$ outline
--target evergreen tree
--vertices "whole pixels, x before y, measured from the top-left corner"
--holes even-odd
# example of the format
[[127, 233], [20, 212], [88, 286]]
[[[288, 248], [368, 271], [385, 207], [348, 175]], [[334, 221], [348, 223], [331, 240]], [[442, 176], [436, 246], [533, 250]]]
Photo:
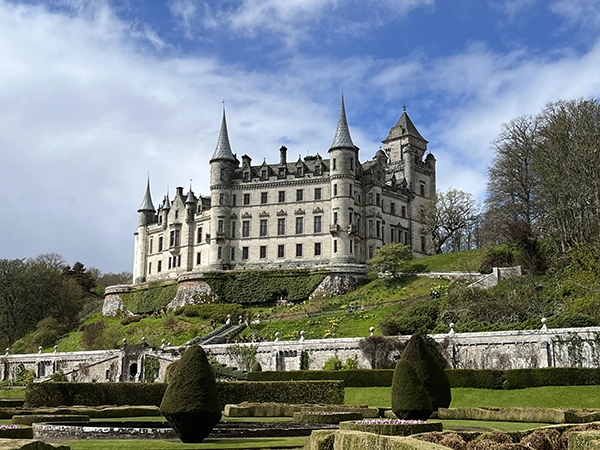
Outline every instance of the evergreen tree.
[[433, 411], [432, 404], [423, 384], [415, 371], [409, 361], [401, 359], [396, 365], [394, 372], [392, 384], [392, 410], [399, 419], [410, 420], [427, 420]]

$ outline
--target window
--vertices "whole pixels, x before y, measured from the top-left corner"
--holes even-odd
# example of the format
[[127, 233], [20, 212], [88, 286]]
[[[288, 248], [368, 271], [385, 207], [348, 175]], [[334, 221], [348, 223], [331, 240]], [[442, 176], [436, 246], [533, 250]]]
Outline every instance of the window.
[[260, 236], [267, 236], [268, 226], [267, 219], [261, 219], [260, 222]]
[[379, 193], [377, 193], [376, 196], [376, 205], [378, 205], [379, 207], [380, 203], [380, 199], [381, 197]]
[[159, 236], [158, 245], [158, 250], [159, 252], [163, 251], [163, 236]]
[[373, 193], [369, 192], [368, 195], [368, 204], [371, 205], [373, 204]]
[[170, 247], [176, 247], [180, 245], [180, 230], [172, 230], [170, 233]]
[[250, 203], [250, 193], [244, 193], [243, 196], [243, 204], [245, 205], [249, 205]]
[[285, 218], [279, 218], [278, 221], [277, 234], [280, 235], [285, 235]]
[[231, 225], [231, 238], [235, 238], [236, 232], [236, 222], [232, 222]]
[[426, 250], [426, 245], [425, 236], [421, 236], [421, 252], [425, 252]]
[[319, 242], [315, 243], [314, 244], [314, 255], [316, 256], [320, 256], [321, 254], [321, 243]]
[[296, 217], [296, 234], [302, 234], [303, 232], [303, 217]]
[[422, 183], [420, 185], [420, 194], [421, 196], [425, 196], [425, 185], [426, 184]]
[[406, 206], [402, 206], [401, 209], [401, 215], [402, 217], [406, 217]]
[[197, 242], [198, 244], [202, 242], [203, 227], [199, 227], [197, 230]]
[[338, 188], [337, 184], [334, 184], [333, 189], [333, 196], [337, 196], [338, 194]]
[[374, 250], [372, 246], [370, 246], [368, 250], [369, 259], [372, 259], [374, 254]]
[[390, 205], [390, 213], [393, 215], [397, 214], [395, 212], [395, 203], [391, 202]]
[[349, 212], [348, 219], [348, 224], [351, 225], [353, 224], [353, 212]]
[[235, 261], [235, 248], [232, 247], [231, 250], [230, 255], [230, 259], [231, 261]]
[[322, 196], [322, 189], [320, 188], [315, 188], [314, 193], [314, 199], [317, 200], [321, 200]]
[[224, 201], [224, 194], [220, 193], [222, 194], [219, 194], [219, 205], [223, 205]]
[[352, 158], [350, 158], [350, 170], [353, 171], [354, 169], [354, 159]]
[[249, 247], [242, 247], [242, 258], [243, 260], [247, 260], [249, 257]]
[[225, 170], [226, 169], [222, 168], [220, 170], [220, 180], [224, 180]]
[[332, 170], [336, 170], [336, 158], [333, 158], [332, 161]]
[[153, 238], [150, 238], [149, 249], [149, 253], [152, 254], [153, 252]]
[[303, 250], [302, 248], [302, 244], [296, 244], [296, 257], [302, 257]]
[[322, 231], [322, 216], [314, 216], [314, 233], [321, 233]]
[[161, 272], [162, 268], [162, 261], [158, 261], [158, 263], [157, 272]]
[[285, 191], [278, 191], [278, 202], [280, 203], [284, 203], [285, 201]]
[[249, 237], [250, 233], [250, 222], [249, 220], [245, 220], [243, 221], [242, 222], [242, 237]]
[[380, 238], [381, 234], [380, 229], [381, 225], [379, 220], [377, 220], [376, 223], [376, 237], [379, 238]]
[[336, 225], [338, 224], [338, 212], [334, 212], [333, 215], [333, 224]]
[[358, 233], [361, 233], [361, 216], [357, 214], [356, 215], [356, 221], [357, 229]]
[[337, 253], [337, 242], [338, 244], [337, 240], [334, 240], [333, 243], [334, 244], [333, 247], [333, 252], [336, 253]]
[[283, 258], [285, 255], [285, 246], [283, 245], [278, 245], [278, 258]]
[[321, 167], [322, 166], [318, 165], [316, 166], [315, 166], [314, 170], [314, 174], [318, 176], [319, 175], [321, 175]]
[[261, 192], [261, 204], [266, 204], [267, 202], [268, 197], [268, 193], [266, 192]]
[[217, 251], [218, 249], [217, 258], [219, 260], [223, 259], [222, 258], [222, 246], [218, 246]]
[[349, 186], [349, 196], [352, 197], [353, 197], [353, 186], [351, 183]]
[[301, 166], [296, 168], [296, 176], [302, 176], [303, 174], [303, 168]]
[[232, 206], [236, 206], [237, 204], [237, 196], [238, 195], [234, 194], [232, 196]]
[[219, 233], [223, 233], [224, 231], [224, 221], [223, 219], [219, 219], [218, 222], [217, 232]]
[[353, 251], [354, 243], [352, 239], [349, 243], [349, 253], [352, 254], [353, 254]]
[[267, 256], [267, 246], [260, 246], [259, 251], [259, 256], [261, 259], [265, 259]]
[[199, 265], [201, 264], [201, 252], [197, 252], [196, 257], [196, 264]]
[[280, 168], [279, 169], [279, 177], [285, 177], [286, 173], [286, 168], [282, 167]]
[[151, 274], [152, 270], [152, 264], [150, 261], [148, 268], [148, 274]]
[[303, 189], [300, 189], [296, 190], [296, 201], [302, 201], [303, 199]]
[[262, 170], [261, 173], [261, 178], [264, 179], [262, 180], [267, 179], [267, 170]]
[[171, 269], [172, 263], [172, 259], [170, 256], [168, 259], [168, 269]]
[[244, 181], [248, 181], [250, 177], [250, 176], [249, 172], [244, 172], [243, 175], [243, 179]]
[[373, 226], [373, 220], [368, 220], [368, 236], [371, 237], [373, 236], [373, 231], [374, 233]]
[[175, 219], [178, 219], [179, 211], [177, 210], [175, 210]]

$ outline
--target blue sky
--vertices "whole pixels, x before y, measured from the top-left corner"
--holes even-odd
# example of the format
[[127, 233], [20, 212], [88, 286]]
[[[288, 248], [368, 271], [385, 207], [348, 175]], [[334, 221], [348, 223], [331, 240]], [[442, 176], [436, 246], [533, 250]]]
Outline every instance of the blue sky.
[[250, 155], [255, 163], [276, 161], [281, 144], [289, 147], [288, 158], [318, 153], [325, 156], [334, 134], [342, 88], [351, 132], [363, 161], [370, 159], [402, 112], [403, 103], [438, 161], [438, 189], [460, 188], [481, 201], [485, 198], [486, 170], [493, 156], [490, 145], [504, 123], [523, 114], [537, 114], [549, 101], [600, 96], [600, 0], [253, 0], [0, 0], [0, 199], [3, 209], [0, 231], [4, 237], [0, 258], [30, 257], [49, 252], [61, 253], [70, 264], [77, 260], [106, 272], [132, 270], [133, 235], [148, 173], [155, 205], [168, 190], [193, 183], [194, 192], [208, 194], [208, 161], [216, 145], [223, 98], [226, 104], [232, 151]]

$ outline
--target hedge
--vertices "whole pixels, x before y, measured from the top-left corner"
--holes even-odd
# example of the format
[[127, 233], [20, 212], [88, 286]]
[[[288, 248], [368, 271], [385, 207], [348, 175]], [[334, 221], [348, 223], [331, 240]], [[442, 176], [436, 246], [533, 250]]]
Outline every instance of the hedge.
[[504, 389], [520, 389], [545, 386], [568, 386], [591, 385], [596, 385], [600, 384], [600, 369], [594, 368], [539, 368], [535, 369], [514, 369], [506, 371], [506, 381], [504, 385]]
[[[331, 371], [316, 370], [300, 371], [274, 371], [252, 372], [248, 373], [248, 381], [280, 381], [303, 380], [343, 380], [346, 387], [389, 387], [392, 383], [394, 369], [355, 369], [351, 370]], [[502, 389], [505, 380], [504, 371], [496, 370], [461, 369], [445, 369], [452, 388], [463, 387], [493, 389]]]
[[[167, 386], [165, 383], [34, 383], [27, 386], [25, 398], [26, 407], [47, 407], [81, 405], [89, 406], [112, 405], [152, 405], [159, 406]], [[217, 387], [222, 405], [246, 402], [311, 403], [344, 404], [344, 381], [298, 381], [296, 382], [217, 382]]]

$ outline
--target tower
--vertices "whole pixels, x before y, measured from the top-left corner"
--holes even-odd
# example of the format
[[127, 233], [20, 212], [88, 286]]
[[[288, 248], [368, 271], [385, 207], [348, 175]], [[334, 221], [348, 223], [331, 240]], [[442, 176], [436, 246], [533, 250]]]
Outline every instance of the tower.
[[338, 264], [353, 263], [355, 259], [354, 237], [356, 233], [354, 206], [354, 197], [356, 189], [356, 174], [358, 162], [358, 148], [354, 144], [350, 135], [347, 121], [343, 95], [342, 97], [339, 117], [335, 135], [329, 151], [330, 157], [330, 182], [331, 204], [331, 224], [330, 228], [331, 236], [331, 264]]
[[156, 221], [155, 216], [156, 212], [152, 200], [150, 190], [150, 181], [148, 176], [146, 191], [141, 205], [138, 211], [138, 225], [137, 230], [134, 234], [134, 257], [133, 280], [134, 284], [146, 281], [146, 269], [148, 257], [148, 226], [152, 224]]
[[231, 229], [231, 194], [235, 169], [238, 164], [231, 150], [224, 107], [220, 132], [216, 148], [210, 161], [211, 218], [210, 223], [210, 234], [209, 267], [213, 269], [221, 269], [229, 266], [230, 258], [229, 239], [227, 235]]

